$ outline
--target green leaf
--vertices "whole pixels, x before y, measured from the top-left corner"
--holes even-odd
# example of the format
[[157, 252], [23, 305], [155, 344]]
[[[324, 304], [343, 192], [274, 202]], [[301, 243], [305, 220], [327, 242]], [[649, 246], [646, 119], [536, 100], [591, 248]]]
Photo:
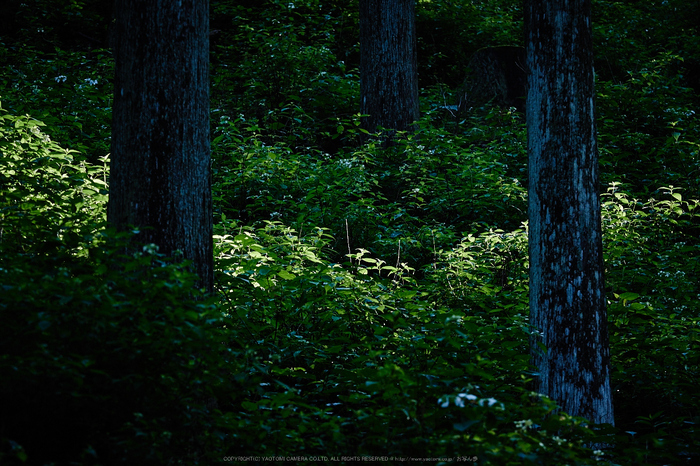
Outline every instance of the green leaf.
[[631, 301], [637, 299], [640, 295], [636, 293], [630, 292], [627, 292], [623, 293], [618, 296], [620, 300], [627, 301]]
[[291, 280], [295, 278], [296, 276], [293, 274], [285, 270], [281, 270], [276, 274], [280, 277], [286, 280]]
[[258, 405], [255, 403], [251, 402], [247, 400], [244, 400], [241, 404], [241, 405], [245, 410], [250, 411], [255, 411], [258, 409]]
[[469, 420], [458, 423], [456, 423], [452, 426], [458, 431], [462, 432], [466, 430], [470, 427], [479, 422], [481, 422], [478, 420]]

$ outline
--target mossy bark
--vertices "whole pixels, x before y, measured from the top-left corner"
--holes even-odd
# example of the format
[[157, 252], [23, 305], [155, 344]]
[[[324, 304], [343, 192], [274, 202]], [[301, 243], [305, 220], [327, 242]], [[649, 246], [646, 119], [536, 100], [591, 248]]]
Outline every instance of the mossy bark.
[[600, 423], [614, 423], [610, 381], [610, 361], [606, 310], [599, 188], [599, 170], [594, 107], [594, 83], [590, 0], [526, 0], [525, 5], [528, 78], [527, 119], [529, 170], [530, 321], [533, 328], [532, 355], [539, 374], [536, 380], [537, 390], [556, 400], [566, 412]]

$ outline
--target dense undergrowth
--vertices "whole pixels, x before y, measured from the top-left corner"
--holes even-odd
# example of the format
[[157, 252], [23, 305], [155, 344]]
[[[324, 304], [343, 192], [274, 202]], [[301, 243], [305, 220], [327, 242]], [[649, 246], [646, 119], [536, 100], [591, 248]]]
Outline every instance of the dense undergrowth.
[[[698, 97], [692, 76], [700, 42], [680, 1], [641, 6], [595, 1], [603, 220], [616, 427], [594, 425], [559, 412], [553, 402], [529, 391], [526, 163], [525, 130], [522, 116], [512, 109], [485, 107], [458, 114], [453, 109], [470, 52], [489, 45], [519, 44], [521, 15], [516, 2], [417, 2], [423, 115], [417, 133], [402, 136], [389, 148], [359, 139], [356, 7], [342, 2], [212, 2], [212, 120], [217, 294], [207, 297], [196, 292], [187, 265], [162, 256], [149, 244], [137, 254], [124, 253], [130, 234], [116, 234], [106, 226], [111, 64], [109, 52], [68, 34], [46, 0], [33, 2], [32, 24], [44, 30], [2, 38], [0, 134], [0, 401], [0, 462], [7, 464], [210, 464], [237, 456], [370, 456], [460, 459], [485, 464], [692, 464], [699, 457], [700, 289]], [[66, 10], [91, 38], [102, 34], [92, 1], [73, 1]]]

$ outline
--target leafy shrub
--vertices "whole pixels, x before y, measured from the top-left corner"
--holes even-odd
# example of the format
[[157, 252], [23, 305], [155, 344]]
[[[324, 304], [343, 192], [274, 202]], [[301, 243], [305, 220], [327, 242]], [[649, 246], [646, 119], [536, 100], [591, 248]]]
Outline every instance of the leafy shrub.
[[646, 452], [660, 461], [677, 460], [680, 452], [688, 459], [699, 456], [694, 446], [698, 441], [695, 425], [700, 414], [694, 397], [699, 382], [697, 342], [698, 325], [697, 286], [699, 249], [696, 242], [697, 200], [686, 201], [677, 188], [662, 188], [663, 198], [641, 202], [623, 191], [619, 185], [612, 185], [604, 197], [603, 208], [605, 251], [606, 255], [611, 347], [616, 420], [620, 429], [631, 433], [638, 445], [656, 446], [656, 451]]
[[339, 32], [331, 21], [332, 15], [342, 21], [348, 14], [348, 4], [338, 7], [313, 1], [289, 2], [274, 1], [251, 8], [241, 6], [221, 5], [214, 8], [214, 21], [217, 17], [226, 18], [233, 24], [228, 26], [222, 44], [217, 46], [213, 55], [213, 107], [227, 115], [239, 115], [249, 125], [258, 127], [267, 143], [269, 135], [292, 146], [301, 147], [335, 145], [325, 133], [335, 132], [337, 119], [352, 116], [359, 108], [359, 78], [356, 71], [357, 64], [348, 66], [338, 55], [337, 41], [343, 41], [335, 35]]
[[272, 222], [256, 230], [229, 223], [217, 238], [219, 285], [226, 297], [229, 316], [226, 326], [233, 350], [247, 356], [246, 372], [239, 375], [247, 385], [259, 388], [247, 394], [237, 418], [239, 428], [257, 429], [258, 435], [240, 436], [235, 451], [255, 455], [363, 455], [432, 457], [472, 456], [485, 463], [496, 460], [500, 464], [592, 464], [594, 455], [583, 445], [594, 436], [581, 420], [558, 414], [554, 403], [529, 392], [522, 371], [523, 345], [527, 338], [520, 325], [503, 325], [506, 317], [497, 324], [485, 312], [455, 311], [433, 302], [432, 297], [401, 270], [368, 256], [365, 250], [352, 256], [352, 264], [333, 264], [322, 258], [329, 239], [323, 229], [304, 236], [277, 222]]
[[[458, 135], [436, 127], [427, 118], [420, 133], [397, 141], [395, 145], [387, 148], [373, 142], [334, 156], [315, 151], [298, 152], [284, 144], [268, 145], [250, 129], [245, 121], [222, 118], [213, 143], [213, 152], [217, 165], [214, 176], [214, 190], [221, 215], [249, 223], [267, 220], [280, 220], [306, 232], [317, 227], [329, 229], [335, 239], [331, 247], [339, 255], [333, 260], [342, 261], [343, 255], [363, 248], [387, 262], [405, 262], [417, 269], [433, 260], [435, 250], [453, 242], [457, 231], [469, 229], [474, 222], [511, 226], [523, 221], [525, 213], [525, 188], [522, 183], [525, 167], [522, 124], [514, 114], [495, 110], [487, 115], [488, 124]], [[355, 131], [359, 122], [352, 119], [343, 131]]]
[[223, 436], [216, 428], [218, 391], [226, 374], [223, 344], [218, 339], [221, 315], [211, 303], [192, 291], [195, 278], [183, 265], [171, 264], [148, 248], [135, 256], [125, 255], [127, 235], [104, 231], [105, 172], [73, 157], [73, 152], [61, 148], [40, 131], [41, 123], [26, 117], [13, 117], [4, 112], [0, 114], [0, 220], [0, 285], [2, 289], [0, 343], [0, 395], [3, 399], [0, 452], [2, 462], [27, 461], [31, 464], [76, 461], [86, 464], [166, 464], [170, 461], [198, 461], [215, 451]]
[[[630, 73], [624, 82], [598, 82], [598, 108], [601, 116], [600, 133], [601, 161], [603, 169], [603, 179], [606, 184], [614, 181], [628, 183], [633, 191], [648, 194], [658, 186], [684, 184], [695, 195], [700, 193], [700, 169], [698, 165], [698, 117], [691, 104], [693, 91], [680, 85], [679, 76], [668, 76], [670, 63], [678, 57], [665, 53], [654, 58], [649, 67]], [[622, 119], [627, 126], [627, 131], [620, 131], [618, 127]]]
[[4, 107], [14, 115], [29, 115], [51, 127], [50, 136], [64, 147], [82, 154], [93, 164], [98, 163], [99, 159], [109, 152], [111, 118], [113, 61], [109, 50], [97, 49], [89, 53], [68, 51], [57, 49], [51, 52], [41, 52], [25, 44], [19, 51], [6, 48], [0, 42], [0, 56], [9, 63], [0, 74], [0, 86], [3, 90], [2, 96]]

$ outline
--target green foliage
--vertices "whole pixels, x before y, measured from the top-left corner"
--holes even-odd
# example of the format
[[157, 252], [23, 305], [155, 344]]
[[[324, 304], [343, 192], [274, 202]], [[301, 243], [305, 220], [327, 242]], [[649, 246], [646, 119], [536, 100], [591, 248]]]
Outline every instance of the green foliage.
[[21, 54], [0, 43], [0, 60], [7, 60], [7, 65], [0, 74], [0, 86], [3, 105], [13, 115], [27, 114], [51, 127], [50, 136], [63, 146], [80, 153], [93, 163], [97, 163], [99, 159], [109, 152], [111, 116], [113, 62], [109, 51], [98, 49], [89, 53], [68, 51], [57, 49], [49, 53], [43, 53], [31, 46], [23, 46]]
[[246, 337], [231, 340], [234, 349], [248, 357], [246, 373], [238, 375], [247, 384], [260, 387], [242, 402], [237, 424], [260, 433], [239, 439], [247, 453], [261, 456], [272, 450], [278, 455], [360, 455], [432, 457], [472, 456], [486, 463], [495, 460], [502, 464], [561, 464], [565, 461], [592, 465], [594, 456], [582, 445], [593, 436], [579, 420], [557, 415], [554, 403], [529, 392], [521, 374], [524, 338], [519, 327], [497, 325], [482, 312], [454, 311], [433, 302], [428, 294], [407, 275], [410, 270], [389, 266], [361, 251], [345, 267], [322, 259], [329, 238], [323, 229], [303, 237], [278, 222], [271, 222], [257, 230], [228, 223], [225, 234], [217, 237], [219, 283], [230, 310], [227, 332]]
[[[224, 21], [230, 22], [214, 50], [212, 76], [213, 87], [212, 102], [215, 112], [237, 115], [250, 127], [264, 128], [264, 135], [270, 134], [291, 144], [314, 145], [331, 143], [329, 137], [322, 137], [324, 132], [335, 132], [337, 118], [345, 118], [355, 113], [359, 105], [359, 79], [356, 71], [358, 64], [347, 66], [336, 47], [347, 26], [337, 26], [346, 20], [350, 5], [341, 8], [315, 1], [299, 2], [272, 1], [252, 8], [224, 4], [214, 7], [213, 22]], [[348, 18], [356, 24], [357, 19]], [[319, 126], [315, 132], [313, 126]]]
[[[0, 107], [0, 172], [2, 236], [3, 243], [11, 243], [19, 252], [49, 255], [56, 250], [80, 243], [104, 223], [104, 208], [107, 200], [106, 167], [95, 167], [81, 160], [75, 151], [63, 149], [41, 130], [46, 124], [28, 117], [14, 117]], [[30, 230], [37, 241], [29, 241], [27, 237]]]
[[[635, 441], [648, 443], [668, 451], [691, 451], [697, 439], [698, 406], [695, 393], [700, 380], [698, 368], [698, 313], [696, 281], [687, 277], [697, 277], [700, 248], [696, 240], [697, 200], [685, 201], [677, 188], [662, 188], [663, 198], [640, 202], [621, 191], [619, 186], [613, 184], [604, 198], [603, 216], [606, 227], [606, 261], [608, 265], [609, 315], [613, 363], [615, 370], [613, 374], [616, 420], [636, 436]], [[658, 450], [657, 455], [663, 458], [663, 452]]]
[[47, 257], [31, 254], [12, 254], [5, 244], [2, 250], [1, 278], [3, 290], [2, 321], [1, 393], [4, 400], [13, 400], [3, 408], [3, 441], [21, 445], [32, 464], [83, 459], [86, 463], [165, 464], [171, 459], [202, 459], [221, 442], [213, 423], [218, 415], [213, 411], [224, 372], [217, 337], [218, 312], [209, 302], [193, 300], [194, 277], [181, 267], [168, 264], [148, 253], [133, 257], [119, 255], [124, 246], [117, 236], [116, 242], [87, 248], [89, 260], [60, 250]]
[[214, 451], [223, 436], [215, 427], [217, 395], [225, 373], [224, 347], [218, 339], [221, 314], [214, 305], [193, 293], [194, 276], [181, 265], [173, 265], [144, 247], [144, 253], [125, 255], [127, 235], [104, 231], [105, 170], [75, 159], [71, 151], [62, 149], [40, 130], [44, 123], [25, 117], [14, 117], [2, 111], [0, 131], [0, 285], [3, 291], [0, 306], [0, 395], [3, 400], [0, 457], [3, 464], [17, 460], [37, 464], [80, 460], [82, 464], [167, 464], [170, 458], [192, 462]]
[[[698, 142], [700, 122], [693, 106], [693, 90], [682, 86], [678, 75], [670, 75], [672, 64], [680, 58], [667, 52], [654, 57], [649, 66], [636, 71], [630, 71], [625, 82], [599, 82], [598, 105], [600, 116], [600, 129], [601, 161], [608, 182], [619, 181], [632, 184], [634, 191], [646, 194], [662, 184], [684, 184], [695, 193], [700, 192], [700, 168], [698, 160], [700, 146]], [[628, 130], [620, 132], [618, 128], [621, 119], [625, 120]], [[654, 175], [663, 173], [663, 179], [653, 179]]]
[[[213, 156], [217, 162], [214, 177], [214, 190], [222, 218], [238, 218], [248, 222], [259, 220], [279, 220], [305, 231], [318, 227], [327, 228], [336, 239], [331, 246], [341, 257], [361, 247], [388, 262], [406, 262], [417, 269], [433, 261], [435, 250], [453, 242], [459, 231], [470, 229], [473, 223], [500, 224], [507, 227], [525, 220], [525, 189], [520, 181], [525, 177], [524, 129], [515, 115], [494, 110], [486, 116], [487, 123], [473, 127], [463, 134], [456, 134], [436, 127], [426, 118], [419, 133], [399, 139], [395, 145], [387, 148], [373, 141], [358, 149], [333, 156], [316, 151], [298, 152], [283, 144], [269, 145], [242, 119], [232, 120], [222, 116], [213, 143]], [[359, 134], [358, 118], [342, 123], [342, 133]]]
[[41, 51], [53, 52], [57, 47], [84, 50], [88, 48], [106, 47], [108, 26], [112, 9], [111, 3], [98, 0], [7, 0], [0, 9], [2, 16], [2, 33], [8, 44], [20, 48], [26, 47], [37, 48]]

